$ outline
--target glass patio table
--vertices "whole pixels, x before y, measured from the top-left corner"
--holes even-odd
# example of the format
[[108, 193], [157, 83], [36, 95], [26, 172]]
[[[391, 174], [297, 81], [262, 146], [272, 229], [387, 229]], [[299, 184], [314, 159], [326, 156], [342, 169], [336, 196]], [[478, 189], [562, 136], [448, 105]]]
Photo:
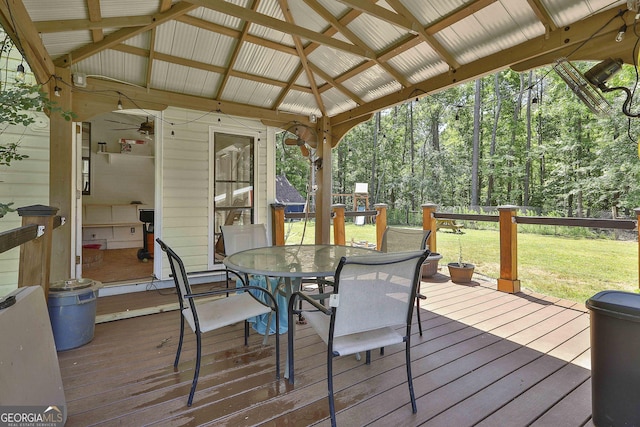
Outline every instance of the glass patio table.
[[[225, 258], [223, 262], [228, 269], [258, 276], [277, 278], [279, 283], [284, 283], [284, 301], [279, 301], [280, 333], [285, 333], [287, 329], [287, 309], [289, 300], [292, 294], [300, 289], [302, 280], [306, 278], [317, 278], [333, 276], [341, 257], [370, 254], [376, 251], [368, 248], [336, 245], [285, 245], [256, 248], [238, 252]], [[277, 290], [273, 290], [274, 296], [278, 299]], [[265, 331], [265, 342], [269, 332]], [[272, 326], [267, 324], [267, 328]]]

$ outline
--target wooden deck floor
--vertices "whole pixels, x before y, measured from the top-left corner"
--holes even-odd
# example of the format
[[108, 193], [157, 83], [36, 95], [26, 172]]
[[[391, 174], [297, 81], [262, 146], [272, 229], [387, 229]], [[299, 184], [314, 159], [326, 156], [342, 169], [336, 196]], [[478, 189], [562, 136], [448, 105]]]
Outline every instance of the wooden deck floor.
[[[437, 275], [431, 282], [423, 282], [422, 291], [429, 298], [422, 302], [423, 337], [414, 326], [412, 338], [412, 364], [418, 411], [412, 415], [406, 383], [403, 346], [388, 347], [383, 356], [372, 354], [372, 364], [368, 366], [351, 356], [340, 358], [334, 366], [338, 424], [342, 426], [526, 426], [591, 426], [589, 317], [583, 305], [525, 294], [511, 295], [499, 292], [487, 281], [468, 286], [452, 284], [443, 276]], [[296, 384], [292, 386], [285, 379], [275, 380], [273, 337], [265, 348], [261, 345], [262, 335], [252, 334], [247, 349], [242, 344], [242, 326], [231, 327], [204, 337], [203, 365], [193, 407], [187, 408], [186, 400], [193, 372], [195, 341], [192, 333], [187, 334], [178, 373], [172, 367], [179, 331], [179, 312], [174, 311], [98, 324], [93, 341], [80, 348], [59, 353], [69, 415], [67, 426], [117, 425], [210, 426], [285, 426], [329, 425], [326, 393], [325, 346], [309, 327], [298, 325], [295, 345], [296, 365]], [[281, 341], [283, 370], [286, 351], [286, 334]]]

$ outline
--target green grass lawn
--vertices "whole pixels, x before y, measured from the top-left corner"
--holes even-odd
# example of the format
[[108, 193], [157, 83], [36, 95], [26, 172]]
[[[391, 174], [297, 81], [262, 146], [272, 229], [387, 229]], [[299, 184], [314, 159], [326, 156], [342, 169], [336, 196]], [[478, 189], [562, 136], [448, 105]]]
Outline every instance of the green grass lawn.
[[[634, 241], [619, 241], [603, 239], [570, 238], [526, 233], [518, 233], [518, 274], [522, 287], [530, 290], [579, 302], [583, 302], [601, 290], [611, 289], [638, 292], [638, 244]], [[447, 275], [446, 264], [458, 260], [459, 247], [462, 246], [463, 261], [475, 264], [477, 273], [496, 279], [499, 275], [499, 235], [498, 231], [465, 229], [463, 234], [456, 234], [446, 231], [437, 231], [437, 252], [444, 256], [440, 263], [441, 271]], [[375, 225], [357, 226], [348, 222], [345, 229], [347, 244], [353, 240], [375, 243]], [[287, 244], [301, 243], [304, 222], [286, 223], [285, 228]], [[303, 243], [315, 243], [315, 226], [313, 222], [308, 222]]]

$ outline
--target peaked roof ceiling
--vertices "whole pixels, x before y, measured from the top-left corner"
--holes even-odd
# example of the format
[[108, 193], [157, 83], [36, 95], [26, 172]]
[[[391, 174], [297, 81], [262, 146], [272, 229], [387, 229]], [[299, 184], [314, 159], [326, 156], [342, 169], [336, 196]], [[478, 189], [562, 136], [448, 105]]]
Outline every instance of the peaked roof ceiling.
[[520, 71], [549, 63], [560, 57], [599, 59], [615, 54], [632, 63], [633, 36], [618, 44], [614, 40], [625, 20], [631, 30], [635, 13], [626, 11], [627, 1], [597, 0], [340, 0], [48, 0], [3, 0], [0, 4], [0, 21], [17, 43], [41, 83], [50, 80], [62, 68], [69, 68], [72, 74], [85, 74], [89, 83], [84, 92], [123, 94], [134, 100], [206, 110], [220, 109], [226, 113], [269, 119], [288, 117], [328, 116], [334, 125], [364, 118], [378, 110], [509, 66]]

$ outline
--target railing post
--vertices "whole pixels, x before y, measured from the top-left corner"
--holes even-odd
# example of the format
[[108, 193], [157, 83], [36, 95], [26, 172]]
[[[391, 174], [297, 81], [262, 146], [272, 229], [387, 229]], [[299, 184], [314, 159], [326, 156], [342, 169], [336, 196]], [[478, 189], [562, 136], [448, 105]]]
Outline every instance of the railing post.
[[[638, 271], [640, 272], [640, 226], [638, 226], [640, 223], [640, 208], [635, 208], [634, 210], [636, 214], [636, 221], [637, 219], [636, 227], [638, 231]], [[639, 289], [640, 287], [640, 274], [639, 275]]]
[[283, 204], [275, 203], [271, 205], [271, 219], [272, 241], [272, 245], [277, 246], [283, 246], [285, 243], [284, 231], [285, 209], [285, 205]]
[[52, 234], [54, 227], [54, 218], [58, 211], [58, 208], [40, 205], [33, 205], [17, 209], [18, 215], [22, 217], [22, 226], [35, 224], [40, 226], [44, 226], [44, 235], [25, 243], [20, 246], [19, 274], [18, 283], [18, 287], [37, 285], [41, 286], [44, 292], [45, 297], [48, 301], [48, 294], [50, 275], [50, 271], [52, 240]]
[[375, 210], [377, 211], [376, 222], [376, 249], [379, 250], [381, 249], [382, 238], [387, 226], [387, 211], [388, 205], [383, 203], [379, 203], [374, 205]]
[[520, 283], [517, 272], [517, 224], [515, 220], [517, 206], [503, 206], [498, 207], [499, 215], [500, 243], [500, 277], [498, 280], [498, 290], [510, 293], [516, 293], [520, 291]]
[[333, 220], [334, 242], [335, 245], [346, 245], [345, 228], [345, 204], [332, 204], [332, 210], [334, 214]]
[[436, 234], [437, 227], [436, 224], [436, 219], [434, 215], [437, 209], [437, 205], [429, 202], [422, 205], [423, 225], [423, 230], [430, 230], [431, 232], [430, 236], [427, 242], [430, 252], [437, 252], [436, 239], [437, 241]]

